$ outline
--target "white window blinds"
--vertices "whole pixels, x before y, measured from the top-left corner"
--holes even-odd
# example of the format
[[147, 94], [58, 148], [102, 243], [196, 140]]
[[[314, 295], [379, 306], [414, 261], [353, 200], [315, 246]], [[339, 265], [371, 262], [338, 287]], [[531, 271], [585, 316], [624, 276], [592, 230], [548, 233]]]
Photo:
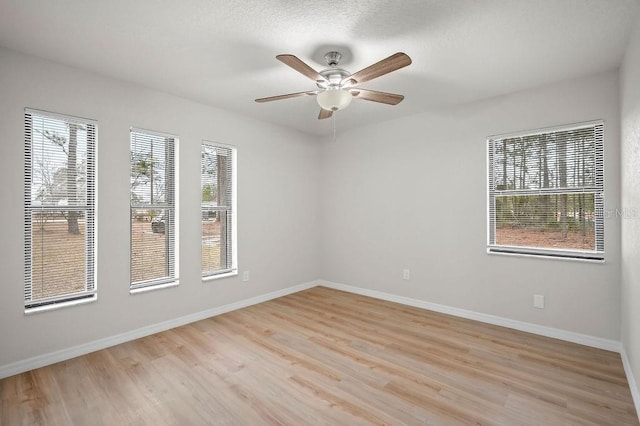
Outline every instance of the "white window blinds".
[[95, 205], [96, 195], [95, 184], [97, 125], [94, 121], [68, 116], [27, 109], [25, 113], [25, 192], [24, 203], [25, 225], [25, 306], [27, 310], [76, 300], [95, 298]]
[[604, 258], [604, 177], [603, 122], [599, 121], [512, 135], [489, 137], [488, 142], [489, 198], [488, 250], [495, 252], [538, 254], [553, 256], [599, 259]]
[[207, 276], [236, 271], [235, 265], [234, 208], [234, 187], [235, 149], [228, 146], [207, 142], [203, 142], [201, 150], [201, 195], [202, 231], [202, 276]]
[[130, 236], [131, 240], [130, 261], [130, 271], [131, 289], [135, 289], [173, 282], [177, 280], [176, 261], [176, 195], [175, 152], [176, 138], [172, 136], [144, 130], [131, 129], [130, 135], [131, 157], [130, 192]]

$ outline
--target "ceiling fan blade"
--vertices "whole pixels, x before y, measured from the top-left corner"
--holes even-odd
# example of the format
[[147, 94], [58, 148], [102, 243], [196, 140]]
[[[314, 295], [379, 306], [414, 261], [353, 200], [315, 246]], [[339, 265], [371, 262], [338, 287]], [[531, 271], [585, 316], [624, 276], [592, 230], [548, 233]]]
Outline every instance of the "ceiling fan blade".
[[409, 56], [401, 52], [399, 52], [393, 55], [359, 71], [346, 78], [342, 83], [347, 83], [352, 85], [364, 83], [373, 79], [410, 65], [412, 62]]
[[300, 92], [280, 95], [262, 98], [255, 99], [255, 102], [261, 103], [296, 97], [304, 96], [308, 96], [317, 94], [317, 91], [308, 91], [304, 92]]
[[350, 92], [354, 98], [359, 99], [382, 103], [392, 105], [396, 105], [404, 99], [403, 95], [396, 94], [384, 92], [375, 91], [363, 89], [351, 89]]
[[282, 54], [275, 57], [286, 65], [290, 67], [314, 81], [326, 81], [326, 79], [315, 70], [308, 65], [304, 62], [295, 56], [290, 54]]
[[319, 119], [325, 119], [331, 117], [333, 113], [333, 111], [327, 110], [321, 108], [318, 118]]

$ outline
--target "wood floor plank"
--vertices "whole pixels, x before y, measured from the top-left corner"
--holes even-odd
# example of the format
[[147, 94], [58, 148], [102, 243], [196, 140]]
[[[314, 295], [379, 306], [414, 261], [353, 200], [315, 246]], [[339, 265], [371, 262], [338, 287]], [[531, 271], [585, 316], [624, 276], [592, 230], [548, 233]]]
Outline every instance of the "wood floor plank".
[[19, 375], [0, 380], [0, 424], [15, 425], [171, 425], [194, 424], [235, 425], [259, 424], [272, 425], [424, 425], [428, 424], [539, 425], [639, 425], [619, 354], [318, 286], [302, 292], [207, 319]]

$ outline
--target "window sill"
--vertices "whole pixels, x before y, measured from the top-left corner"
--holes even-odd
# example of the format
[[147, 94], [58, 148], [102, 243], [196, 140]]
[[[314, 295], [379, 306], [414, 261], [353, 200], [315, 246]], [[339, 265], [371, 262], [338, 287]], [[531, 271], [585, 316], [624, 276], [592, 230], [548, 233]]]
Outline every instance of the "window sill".
[[159, 284], [155, 285], [151, 285], [144, 287], [133, 289], [130, 290], [130, 294], [134, 295], [148, 292], [158, 290], [175, 287], [179, 285], [179, 280], [178, 280], [167, 283]]
[[53, 303], [48, 305], [30, 308], [25, 308], [25, 315], [30, 315], [60, 309], [67, 308], [84, 304], [96, 302], [97, 300], [97, 295], [93, 295], [93, 297], [89, 297], [77, 300], [67, 301], [68, 302]]
[[219, 279], [233, 277], [238, 275], [238, 271], [237, 270], [233, 270], [233, 271], [222, 273], [220, 274], [210, 275], [203, 277], [202, 278], [202, 282], [209, 282], [214, 281]]
[[487, 249], [487, 254], [491, 255], [504, 256], [520, 257], [531, 258], [535, 258], [549, 260], [569, 261], [585, 263], [600, 264], [604, 264], [606, 259], [600, 259], [586, 258], [566, 256], [557, 256], [540, 253], [541, 254], [527, 253], [510, 252], [502, 251], [498, 251]]

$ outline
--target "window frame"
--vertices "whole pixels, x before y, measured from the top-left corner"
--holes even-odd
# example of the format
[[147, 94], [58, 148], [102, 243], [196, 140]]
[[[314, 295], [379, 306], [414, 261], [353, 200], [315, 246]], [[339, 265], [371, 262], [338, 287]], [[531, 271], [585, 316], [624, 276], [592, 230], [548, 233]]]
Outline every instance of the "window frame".
[[[604, 262], [605, 255], [604, 238], [604, 209], [605, 197], [604, 174], [604, 120], [593, 120], [583, 122], [531, 130], [491, 136], [487, 137], [487, 254], [504, 254]], [[523, 189], [517, 190], [500, 190], [496, 188], [494, 159], [495, 153], [495, 145], [506, 139], [557, 133], [588, 128], [592, 128], [594, 133], [594, 163], [595, 183], [590, 187], [556, 188]], [[577, 194], [576, 193], [594, 193], [594, 250], [564, 249], [505, 245], [495, 244], [496, 232], [496, 210], [495, 201], [498, 196], [521, 195], [544, 195]]]
[[[129, 287], [132, 294], [155, 289], [163, 288], [179, 284], [178, 265], [178, 211], [177, 207], [178, 195], [178, 137], [172, 134], [134, 127], [130, 127], [129, 147], [130, 157], [133, 152], [133, 139], [135, 134], [151, 138], [165, 138], [165, 150], [169, 149], [165, 158], [167, 172], [165, 178], [167, 195], [164, 203], [153, 203], [152, 199], [150, 203], [134, 203], [131, 198], [131, 185], [129, 188], [130, 212], [129, 223], [130, 230], [129, 239], [130, 246], [129, 261]], [[133, 231], [132, 227], [135, 209], [162, 210], [167, 210], [167, 222], [165, 226], [165, 233], [167, 240], [167, 276], [163, 277], [139, 281], [132, 281], [133, 259]], [[131, 180], [131, 160], [129, 176]]]
[[[24, 304], [25, 314], [60, 308], [97, 300], [96, 230], [97, 226], [97, 161], [98, 121], [70, 115], [29, 108], [24, 108], [25, 141], [24, 162], [24, 254]], [[33, 261], [32, 256], [33, 238], [32, 234], [33, 230], [32, 215], [34, 211], [60, 211], [60, 206], [34, 206], [32, 202], [33, 162], [34, 155], [33, 136], [34, 132], [33, 121], [34, 116], [52, 119], [85, 126], [87, 135], [86, 158], [86, 203], [69, 206], [63, 210], [73, 210], [77, 212], [84, 212], [85, 228], [84, 244], [85, 254], [85, 277], [84, 290], [76, 292], [33, 300]]]
[[[226, 212], [227, 224], [226, 240], [228, 267], [210, 271], [205, 271], [202, 264], [202, 242], [201, 245], [201, 276], [204, 281], [225, 277], [238, 275], [237, 258], [237, 147], [232, 145], [215, 142], [207, 140], [202, 140], [200, 153], [201, 157], [200, 201], [201, 225], [200, 236], [201, 234], [201, 242], [204, 235], [204, 229], [202, 225], [202, 218], [205, 212], [217, 211]], [[202, 201], [203, 178], [202, 167], [202, 160], [205, 146], [227, 150], [230, 155], [230, 187], [227, 195], [231, 198], [230, 203], [224, 207], [206, 203]], [[229, 257], [228, 250], [232, 251]]]

